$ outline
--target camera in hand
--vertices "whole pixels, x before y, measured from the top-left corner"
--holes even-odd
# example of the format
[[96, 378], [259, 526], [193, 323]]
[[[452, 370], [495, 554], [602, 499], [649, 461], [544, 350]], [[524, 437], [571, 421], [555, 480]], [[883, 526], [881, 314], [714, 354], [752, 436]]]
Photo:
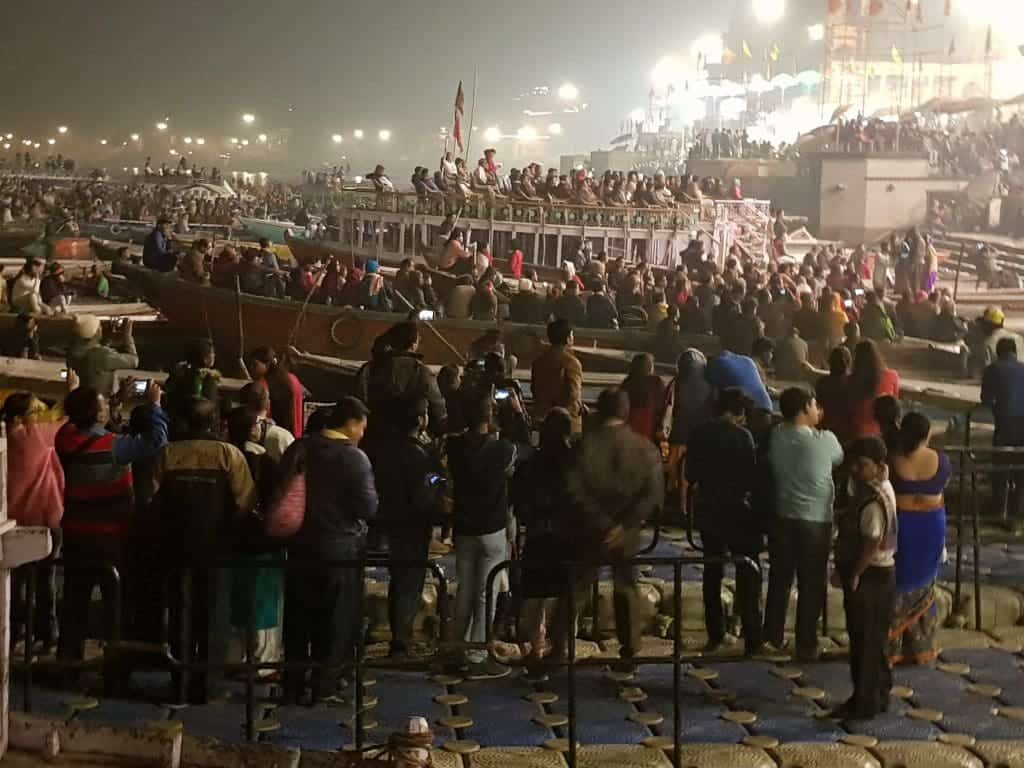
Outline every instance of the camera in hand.
[[133, 383], [133, 394], [139, 397], [144, 396], [148, 390], [151, 382], [147, 379], [136, 379]]
[[494, 397], [496, 401], [503, 401], [508, 399], [511, 394], [512, 389], [506, 388], [499, 388], [495, 390]]

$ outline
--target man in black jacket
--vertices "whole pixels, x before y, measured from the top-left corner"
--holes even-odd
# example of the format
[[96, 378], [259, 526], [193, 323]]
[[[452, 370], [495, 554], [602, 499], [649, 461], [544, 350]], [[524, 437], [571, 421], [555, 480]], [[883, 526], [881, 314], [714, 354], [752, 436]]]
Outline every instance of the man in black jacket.
[[426, 570], [422, 565], [428, 558], [433, 525], [445, 485], [438, 458], [422, 437], [428, 425], [428, 401], [420, 396], [403, 403], [396, 421], [403, 431], [390, 434], [384, 439], [374, 470], [380, 500], [379, 517], [388, 539], [390, 558], [394, 561], [419, 561], [419, 567], [392, 566], [388, 593], [389, 619], [392, 633], [391, 656], [399, 656], [408, 653], [415, 618], [423, 589]]
[[[361, 592], [364, 578], [359, 568], [324, 565], [324, 561], [357, 561], [364, 556], [368, 524], [377, 517], [378, 499], [371, 463], [358, 446], [366, 430], [368, 411], [359, 399], [348, 397], [341, 399], [326, 418], [323, 430], [296, 442], [286, 453], [281, 466], [287, 473], [297, 453], [304, 458], [307, 505], [303, 525], [289, 542], [288, 557], [297, 567], [289, 570], [286, 581], [285, 634], [286, 657], [291, 661], [313, 660], [328, 667], [313, 673], [312, 687], [315, 700], [333, 698], [342, 686], [341, 668], [352, 662], [363, 623]], [[285, 678], [285, 697], [293, 702], [299, 699], [304, 685], [300, 675], [291, 671]]]
[[[746, 413], [753, 405], [739, 388], [727, 388], [720, 393], [716, 404], [717, 418], [698, 427], [691, 435], [686, 459], [686, 476], [696, 495], [695, 523], [700, 532], [705, 555], [709, 557], [747, 556], [756, 564], [763, 545], [762, 525], [755, 519], [749, 502], [756, 477], [756, 450], [753, 438], [746, 427]], [[742, 621], [747, 654], [752, 655], [761, 645], [760, 573], [749, 565], [737, 564], [736, 568], [737, 600]], [[708, 564], [704, 566], [703, 581], [704, 612], [708, 636], [707, 652], [716, 651], [724, 639], [725, 631], [721, 598], [722, 564]]]
[[371, 360], [365, 371], [365, 385], [360, 384], [357, 390], [365, 392], [365, 401], [374, 417], [367, 449], [373, 455], [373, 444], [390, 432], [396, 431], [395, 419], [401, 411], [399, 404], [411, 398], [424, 397], [428, 400], [430, 429], [434, 435], [443, 434], [447, 414], [445, 401], [437, 385], [436, 378], [417, 351], [420, 340], [419, 329], [414, 321], [406, 321], [391, 328], [387, 333], [387, 341], [390, 349]]

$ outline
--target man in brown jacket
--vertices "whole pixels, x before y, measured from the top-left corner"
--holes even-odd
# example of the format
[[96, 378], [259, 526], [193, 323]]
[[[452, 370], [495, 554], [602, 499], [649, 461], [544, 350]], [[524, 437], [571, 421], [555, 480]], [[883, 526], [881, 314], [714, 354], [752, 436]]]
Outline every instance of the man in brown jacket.
[[532, 368], [532, 390], [534, 401], [534, 418], [539, 424], [553, 407], [564, 407], [572, 418], [573, 433], [582, 432], [582, 365], [571, 351], [573, 343], [573, 330], [570, 324], [561, 318], [548, 323], [547, 334], [551, 346], [534, 361]]

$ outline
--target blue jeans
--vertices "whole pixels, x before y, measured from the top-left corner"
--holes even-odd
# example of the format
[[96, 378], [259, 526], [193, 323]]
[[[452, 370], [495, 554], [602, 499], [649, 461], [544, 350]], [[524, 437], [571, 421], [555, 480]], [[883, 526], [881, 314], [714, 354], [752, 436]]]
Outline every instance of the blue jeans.
[[[481, 536], [455, 536], [454, 541], [456, 560], [456, 575], [458, 583], [455, 606], [455, 637], [457, 641], [481, 643], [486, 641], [487, 628], [493, 620], [494, 605], [487, 611], [486, 589], [487, 577], [491, 570], [506, 559], [508, 550], [506, 530], [501, 530]], [[471, 662], [483, 661], [486, 657], [486, 651], [474, 650], [465, 654]]]

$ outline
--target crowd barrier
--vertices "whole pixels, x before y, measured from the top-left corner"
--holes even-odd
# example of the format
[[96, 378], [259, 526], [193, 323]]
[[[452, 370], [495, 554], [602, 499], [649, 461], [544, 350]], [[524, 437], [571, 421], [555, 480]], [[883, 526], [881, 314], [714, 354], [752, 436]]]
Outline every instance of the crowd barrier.
[[[539, 661], [535, 666], [540, 669], [565, 669], [567, 677], [567, 747], [565, 755], [569, 768], [577, 768], [577, 721], [576, 669], [581, 666], [604, 666], [609, 664], [609, 658], [577, 659], [576, 654], [576, 632], [572, 631], [576, 618], [576, 574], [608, 567], [671, 566], [673, 570], [673, 621], [672, 628], [673, 648], [671, 657], [635, 655], [625, 661], [638, 665], [673, 665], [673, 746], [671, 757], [673, 768], [681, 768], [682, 719], [681, 702], [681, 666], [684, 660], [680, 641], [682, 568], [687, 565], [732, 564], [736, 566], [753, 568], [760, 574], [760, 565], [747, 557], [709, 557], [684, 555], [675, 557], [657, 557], [641, 556], [619, 559], [528, 564], [521, 560], [507, 560], [494, 567], [488, 576], [486, 587], [487, 614], [491, 615], [495, 606], [495, 582], [500, 573], [510, 570], [510, 580], [516, 571], [532, 568], [545, 570], [564, 569], [566, 573], [566, 592], [560, 599], [559, 610], [566, 610], [569, 642], [567, 657], [564, 661], [549, 658]], [[701, 661], [737, 661], [736, 657], [701, 654]], [[482, 647], [492, 651], [493, 627], [488, 623], [486, 640]], [[592, 605], [596, 614], [598, 606], [594, 595]], [[596, 629], [598, 622], [595, 614], [594, 623]], [[596, 574], [592, 574], [596, 585]]]

